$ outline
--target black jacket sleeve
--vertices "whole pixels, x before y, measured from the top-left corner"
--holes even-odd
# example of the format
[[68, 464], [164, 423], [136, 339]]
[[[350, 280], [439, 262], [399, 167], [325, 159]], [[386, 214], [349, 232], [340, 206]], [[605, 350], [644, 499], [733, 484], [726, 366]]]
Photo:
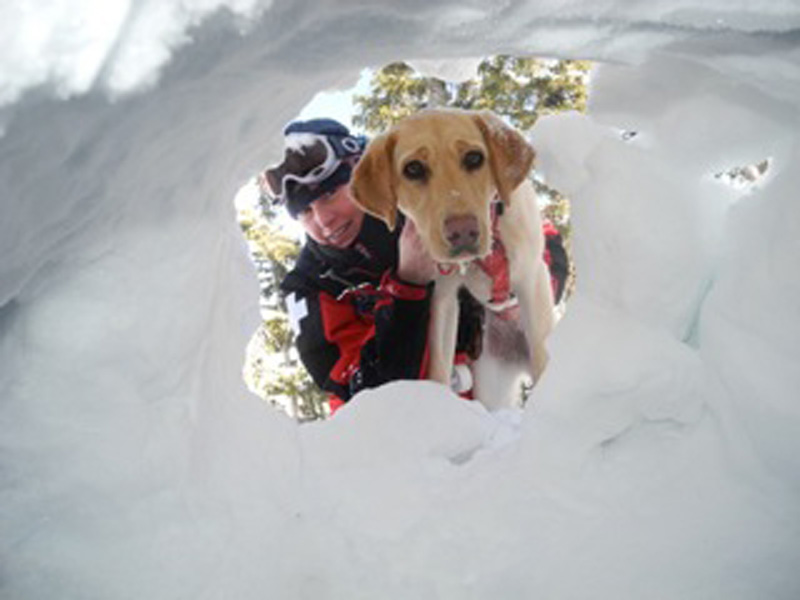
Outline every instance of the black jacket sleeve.
[[384, 275], [378, 288], [366, 285], [337, 297], [325, 291], [294, 292], [287, 297], [287, 305], [296, 335], [296, 343], [301, 360], [317, 385], [345, 402], [361, 389], [374, 387], [395, 379], [417, 379], [422, 376], [425, 366], [431, 286], [418, 286], [402, 282], [390, 272]]
[[562, 298], [569, 275], [569, 258], [564, 246], [562, 238], [560, 234], [556, 232], [555, 234], [547, 234], [546, 239], [545, 260], [548, 266], [551, 277], [551, 283], [553, 290], [554, 302], [557, 304]]
[[554, 301], [556, 304], [561, 301], [570, 273], [570, 258], [565, 248], [563, 240], [560, 233], [553, 223], [546, 219], [543, 219], [543, 231], [545, 238], [545, 247], [543, 259], [548, 267], [550, 274]]

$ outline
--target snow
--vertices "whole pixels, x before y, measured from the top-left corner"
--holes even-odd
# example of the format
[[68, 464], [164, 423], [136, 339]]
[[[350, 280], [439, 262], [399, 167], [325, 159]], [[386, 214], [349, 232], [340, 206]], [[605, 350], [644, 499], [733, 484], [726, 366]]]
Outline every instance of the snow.
[[[795, 2], [564, 2], [337, 2], [268, 2], [165, 2], [116, 3], [58, 2], [4, 5], [2, 17], [0, 179], [3, 188], [0, 236], [0, 598], [665, 598], [792, 599], [800, 596], [800, 376], [797, 369], [800, 328], [800, 232], [798, 119], [800, 11]], [[548, 117], [533, 130], [540, 171], [573, 200], [578, 290], [550, 343], [551, 363], [526, 412], [491, 413], [427, 382], [401, 382], [361, 394], [329, 422], [299, 426], [248, 394], [240, 377], [244, 350], [257, 321], [257, 281], [235, 222], [232, 197], [257, 168], [278, 158], [280, 129], [321, 89], [354, 84], [363, 68], [406, 57], [459, 78], [473, 58], [499, 51], [598, 59], [588, 114]], [[771, 159], [767, 175], [742, 191], [714, 179], [716, 172]]]

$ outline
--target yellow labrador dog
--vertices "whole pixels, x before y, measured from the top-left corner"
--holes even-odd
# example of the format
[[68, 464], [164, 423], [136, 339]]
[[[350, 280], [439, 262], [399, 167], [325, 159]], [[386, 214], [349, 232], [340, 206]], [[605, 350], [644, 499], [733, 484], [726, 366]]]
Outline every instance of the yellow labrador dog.
[[[474, 297], [505, 319], [489, 318], [486, 329], [490, 338], [483, 351], [512, 360], [521, 357], [536, 382], [548, 363], [544, 342], [553, 325], [553, 303], [549, 272], [543, 259], [544, 237], [534, 189], [527, 177], [536, 153], [523, 136], [492, 113], [455, 110], [426, 110], [408, 118], [371, 142], [355, 171], [352, 183], [354, 199], [368, 212], [394, 228], [399, 210], [412, 220], [426, 248], [439, 266], [434, 289], [429, 337], [430, 359], [429, 378], [449, 385], [453, 366], [458, 324], [458, 290], [465, 286]], [[498, 389], [489, 389], [476, 377], [476, 397], [491, 408], [510, 405], [512, 400], [498, 397]], [[522, 336], [507, 335], [509, 324], [525, 333], [528, 349], [520, 353], [506, 347]], [[519, 318], [508, 318], [517, 302]]]

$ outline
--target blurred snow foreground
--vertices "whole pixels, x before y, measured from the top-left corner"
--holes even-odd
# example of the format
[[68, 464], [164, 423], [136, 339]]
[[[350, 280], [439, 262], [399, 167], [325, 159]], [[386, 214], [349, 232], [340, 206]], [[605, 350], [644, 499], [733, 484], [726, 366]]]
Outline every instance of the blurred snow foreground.
[[[800, 269], [800, 170], [800, 10], [794, 1], [628, 2], [383, 2], [172, 2], [124, 3], [50, 2], [34, 14], [19, 4], [3, 5], [2, 14], [0, 181], [0, 598], [175, 598], [670, 598], [800, 598]], [[551, 183], [572, 197], [579, 289], [551, 343], [551, 366], [525, 413], [489, 413], [428, 382], [400, 382], [362, 394], [330, 422], [300, 427], [247, 394], [240, 377], [244, 346], [256, 323], [257, 282], [235, 222], [231, 200], [238, 185], [280, 151], [274, 142], [282, 126], [321, 88], [352, 85], [360, 68], [399, 58], [419, 59], [442, 73], [463, 71], [461, 61], [500, 52], [598, 59], [589, 114], [545, 119], [534, 129], [540, 167]], [[744, 193], [718, 182], [713, 174], [770, 159], [768, 175]]]

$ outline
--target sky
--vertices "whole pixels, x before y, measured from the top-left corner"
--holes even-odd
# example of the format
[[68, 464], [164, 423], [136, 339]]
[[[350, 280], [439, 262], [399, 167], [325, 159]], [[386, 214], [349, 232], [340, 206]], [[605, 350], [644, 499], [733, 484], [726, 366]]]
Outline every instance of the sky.
[[343, 90], [324, 90], [317, 93], [314, 97], [300, 112], [297, 118], [303, 120], [326, 117], [335, 119], [342, 123], [354, 132], [359, 130], [353, 128], [352, 119], [354, 112], [353, 95], [366, 95], [369, 91], [369, 85], [373, 72], [367, 68], [361, 72], [358, 82], [351, 88]]

